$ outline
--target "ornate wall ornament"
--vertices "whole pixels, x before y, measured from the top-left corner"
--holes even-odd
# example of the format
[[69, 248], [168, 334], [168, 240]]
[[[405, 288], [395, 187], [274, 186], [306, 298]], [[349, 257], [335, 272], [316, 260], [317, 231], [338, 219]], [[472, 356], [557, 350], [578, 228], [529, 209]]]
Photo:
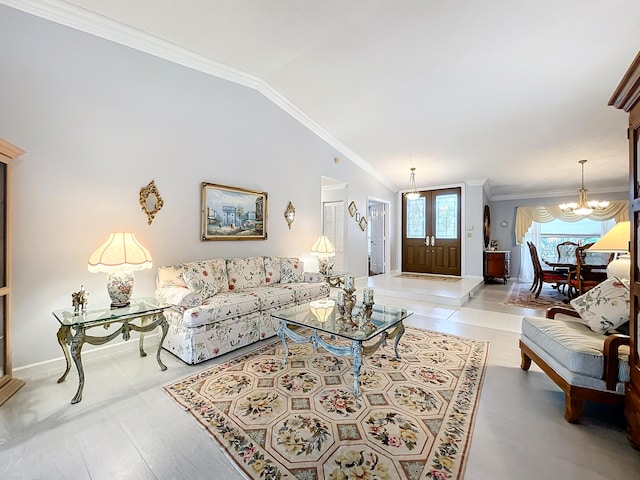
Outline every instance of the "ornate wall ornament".
[[163, 207], [163, 201], [153, 180], [145, 187], [141, 188], [139, 197], [139, 201], [142, 209], [148, 217], [148, 224], [150, 225], [158, 211]]
[[284, 216], [286, 221], [288, 225], [289, 231], [291, 228], [291, 226], [294, 221], [295, 217], [295, 209], [291, 201], [290, 200], [285, 211]]

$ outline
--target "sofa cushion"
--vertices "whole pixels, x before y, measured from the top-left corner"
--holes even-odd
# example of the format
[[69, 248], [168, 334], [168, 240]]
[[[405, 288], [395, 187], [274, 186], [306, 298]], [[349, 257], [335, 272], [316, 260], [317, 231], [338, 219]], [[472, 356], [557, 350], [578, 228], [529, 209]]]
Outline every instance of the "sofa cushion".
[[630, 317], [630, 296], [628, 280], [613, 277], [606, 280], [577, 298], [571, 300], [570, 304], [577, 311], [580, 316], [594, 332], [603, 333], [608, 332], [629, 321]]
[[304, 278], [304, 274], [303, 263], [299, 259], [295, 258], [281, 258], [281, 283], [285, 284], [292, 283], [303, 282]]
[[156, 289], [155, 297], [162, 306], [167, 305], [188, 308], [201, 305], [204, 299], [196, 292], [184, 287], [172, 286], [167, 286]]
[[[571, 371], [586, 376], [601, 379], [604, 373], [604, 360], [603, 351], [605, 336], [601, 333], [597, 333], [588, 328], [585, 324], [578, 321], [570, 321], [524, 316], [522, 322], [522, 335], [541, 348], [559, 363]], [[629, 348], [623, 345], [620, 349], [620, 359], [628, 363]]]
[[218, 258], [216, 259], [207, 260], [209, 270], [213, 277], [213, 280], [217, 287], [219, 293], [229, 291], [229, 284], [227, 272], [227, 264], [225, 259]]
[[162, 266], [158, 268], [156, 282], [158, 288], [171, 286], [186, 287], [187, 286], [182, 276], [185, 267], [184, 263], [179, 265]]
[[265, 286], [247, 289], [242, 292], [243, 293], [250, 294], [255, 296], [259, 299], [260, 305], [260, 310], [263, 310], [272, 308], [295, 304], [295, 292], [291, 290], [282, 288], [276, 288]]
[[246, 258], [235, 258], [228, 260], [226, 264], [229, 286], [229, 291], [237, 292], [249, 288], [262, 286], [265, 282], [265, 271], [263, 257], [248, 257]]
[[276, 283], [280, 283], [281, 279], [281, 261], [280, 257], [264, 256], [265, 278], [265, 282], [267, 285]]
[[188, 309], [184, 311], [182, 324], [187, 327], [194, 327], [218, 322], [226, 319], [249, 314], [259, 310], [259, 300], [256, 296], [240, 292], [238, 293], [227, 292], [220, 293], [211, 298], [205, 300], [202, 305]]
[[198, 293], [203, 299], [207, 299], [217, 294], [219, 290], [209, 266], [209, 262], [195, 262], [187, 265], [182, 275], [187, 287], [194, 292]]
[[330, 287], [326, 282], [310, 283], [304, 283], [301, 282], [297, 283], [282, 283], [276, 286], [276, 287], [293, 291], [295, 295], [295, 300], [297, 304], [309, 302], [315, 299], [326, 297], [329, 295]]

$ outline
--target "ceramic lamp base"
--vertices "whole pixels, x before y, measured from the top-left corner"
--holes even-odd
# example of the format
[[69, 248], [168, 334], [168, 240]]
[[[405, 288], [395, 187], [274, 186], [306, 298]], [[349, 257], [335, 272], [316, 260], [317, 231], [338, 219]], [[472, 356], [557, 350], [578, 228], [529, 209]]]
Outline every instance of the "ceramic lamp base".
[[318, 260], [318, 264], [319, 272], [324, 275], [326, 275], [330, 273], [329, 262], [328, 258], [320, 258], [319, 256]]
[[119, 308], [127, 306], [130, 304], [130, 299], [134, 284], [134, 273], [123, 271], [121, 272], [112, 272], [107, 274], [107, 288], [111, 301], [111, 308]]
[[629, 254], [625, 254], [620, 256], [616, 259], [610, 262], [607, 268], [607, 275], [609, 278], [613, 277], [617, 277], [621, 279], [630, 279], [631, 263], [631, 259]]

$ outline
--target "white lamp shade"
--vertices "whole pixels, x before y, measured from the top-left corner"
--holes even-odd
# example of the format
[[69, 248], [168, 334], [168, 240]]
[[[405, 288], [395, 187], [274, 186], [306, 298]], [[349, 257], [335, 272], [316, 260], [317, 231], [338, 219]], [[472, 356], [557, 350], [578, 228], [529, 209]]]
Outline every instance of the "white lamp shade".
[[316, 242], [312, 245], [311, 252], [317, 255], [326, 257], [331, 256], [335, 256], [335, 247], [327, 236], [320, 236]]
[[142, 245], [138, 242], [133, 233], [129, 232], [114, 232], [109, 234], [109, 236], [107, 240], [91, 254], [88, 263], [88, 270], [91, 272], [104, 272], [109, 273], [127, 271], [132, 272], [152, 268], [152, 259], [149, 251]]
[[607, 268], [607, 273], [608, 277], [630, 278], [630, 271], [631, 267], [630, 256], [627, 254], [629, 250], [630, 232], [630, 221], [624, 221], [617, 224], [592, 246], [587, 251], [600, 252], [604, 252], [621, 253], [625, 254], [610, 262]]
[[617, 224], [587, 250], [593, 252], [627, 253], [629, 251], [630, 231], [630, 221], [624, 221]]

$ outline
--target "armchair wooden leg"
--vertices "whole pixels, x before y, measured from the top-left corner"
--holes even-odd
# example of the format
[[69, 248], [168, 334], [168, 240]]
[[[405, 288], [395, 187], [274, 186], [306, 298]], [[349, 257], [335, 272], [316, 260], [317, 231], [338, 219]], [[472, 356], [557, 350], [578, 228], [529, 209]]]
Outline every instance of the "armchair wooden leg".
[[582, 414], [583, 401], [579, 400], [572, 399], [568, 393], [565, 393], [565, 418], [569, 423], [573, 423], [575, 424], [579, 423], [580, 418]]
[[527, 371], [528, 371], [531, 365], [531, 358], [530, 358], [523, 352], [521, 352], [521, 369]]

